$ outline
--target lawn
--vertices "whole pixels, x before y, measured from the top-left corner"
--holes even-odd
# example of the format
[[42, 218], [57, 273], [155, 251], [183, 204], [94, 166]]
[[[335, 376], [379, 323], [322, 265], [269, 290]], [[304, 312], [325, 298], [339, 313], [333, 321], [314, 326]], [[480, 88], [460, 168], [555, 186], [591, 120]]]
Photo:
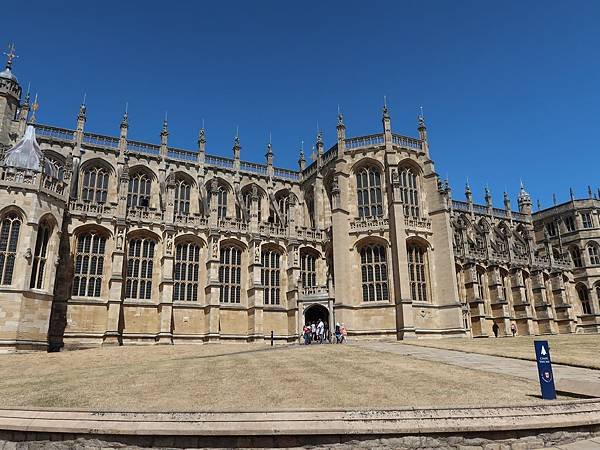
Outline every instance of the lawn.
[[578, 366], [600, 369], [600, 359], [597, 354], [600, 349], [600, 335], [562, 335], [558, 336], [542, 336], [532, 337], [528, 336], [516, 337], [465, 339], [413, 340], [407, 340], [403, 343], [423, 346], [471, 352], [497, 356], [512, 357], [531, 360], [535, 360], [533, 340], [548, 340], [550, 348], [551, 357], [553, 362]]
[[370, 408], [417, 406], [496, 405], [538, 402], [539, 385], [517, 378], [472, 370], [344, 345], [271, 347], [237, 344], [124, 347], [111, 347], [58, 353], [0, 354], [0, 404], [4, 407], [63, 407], [99, 410], [176, 411], [258, 410], [313, 408]]

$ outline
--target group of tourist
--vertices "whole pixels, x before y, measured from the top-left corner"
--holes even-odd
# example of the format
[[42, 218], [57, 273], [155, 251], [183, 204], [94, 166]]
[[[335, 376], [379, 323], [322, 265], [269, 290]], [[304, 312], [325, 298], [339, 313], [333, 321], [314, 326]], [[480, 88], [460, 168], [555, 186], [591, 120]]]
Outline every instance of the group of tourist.
[[[304, 344], [307, 345], [314, 343], [324, 344], [325, 343], [333, 343], [330, 329], [327, 322], [325, 322], [320, 318], [318, 322], [306, 323], [303, 328], [303, 332]], [[347, 330], [343, 323], [336, 323], [334, 333], [336, 345], [347, 342]]]

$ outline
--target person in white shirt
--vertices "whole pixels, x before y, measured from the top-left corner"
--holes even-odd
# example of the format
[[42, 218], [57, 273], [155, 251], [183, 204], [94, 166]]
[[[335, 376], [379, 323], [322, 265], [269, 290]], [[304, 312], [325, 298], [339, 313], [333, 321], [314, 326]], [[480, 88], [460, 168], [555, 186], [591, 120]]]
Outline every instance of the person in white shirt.
[[312, 335], [312, 340], [316, 342], [317, 336], [317, 328], [314, 322], [312, 322], [310, 326]]
[[319, 340], [320, 343], [322, 344], [324, 340], [324, 324], [322, 320], [321, 318], [317, 326], [317, 332]]

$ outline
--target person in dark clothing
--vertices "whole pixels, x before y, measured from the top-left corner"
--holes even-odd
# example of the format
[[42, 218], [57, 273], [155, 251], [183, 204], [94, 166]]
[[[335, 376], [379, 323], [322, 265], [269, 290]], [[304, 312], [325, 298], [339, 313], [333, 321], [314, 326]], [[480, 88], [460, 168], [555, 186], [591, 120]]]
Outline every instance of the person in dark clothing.
[[339, 344], [341, 340], [341, 332], [340, 325], [341, 324], [337, 323], [335, 325], [335, 330], [336, 344]]
[[497, 338], [499, 334], [499, 328], [498, 324], [494, 322], [492, 329], [495, 336]]

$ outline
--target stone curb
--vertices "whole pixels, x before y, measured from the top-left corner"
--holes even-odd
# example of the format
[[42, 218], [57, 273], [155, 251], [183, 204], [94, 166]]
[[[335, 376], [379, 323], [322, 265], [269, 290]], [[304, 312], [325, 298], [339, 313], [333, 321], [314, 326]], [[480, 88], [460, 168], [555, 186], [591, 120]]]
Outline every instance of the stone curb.
[[170, 413], [132, 412], [102, 412], [59, 410], [32, 410], [0, 409], [0, 430], [48, 433], [65, 433], [99, 435], [198, 436], [268, 436], [291, 435], [387, 435], [460, 434], [486, 431], [547, 430], [600, 425], [600, 400], [593, 399], [518, 406], [466, 408], [418, 408], [371, 410], [313, 410], [266, 412], [176, 412]]

